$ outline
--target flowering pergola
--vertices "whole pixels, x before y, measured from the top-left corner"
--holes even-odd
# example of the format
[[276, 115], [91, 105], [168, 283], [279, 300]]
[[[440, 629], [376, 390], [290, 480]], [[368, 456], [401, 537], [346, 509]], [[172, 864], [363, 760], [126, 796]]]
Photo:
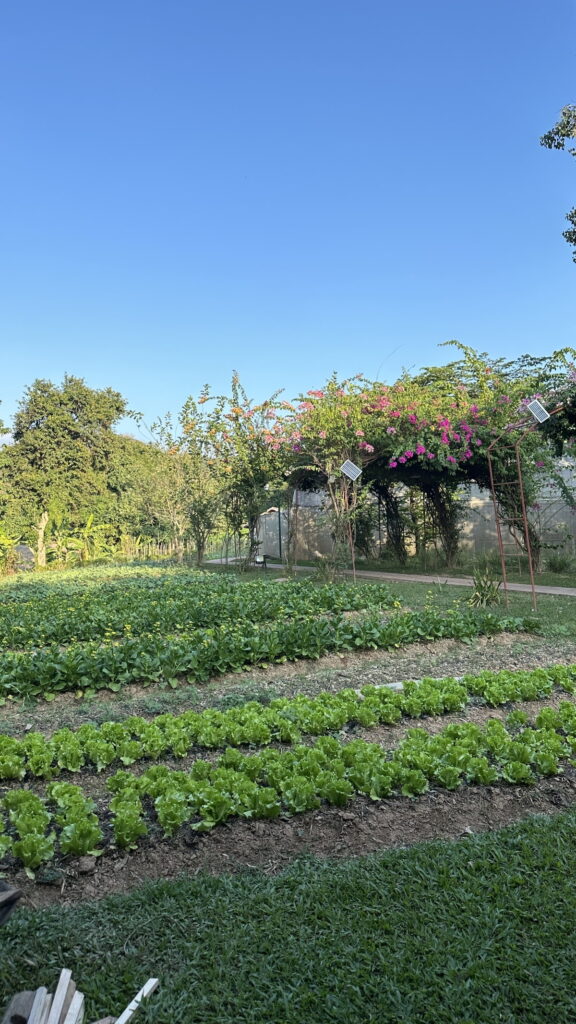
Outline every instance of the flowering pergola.
[[[278, 393], [260, 404], [251, 403], [234, 375], [231, 396], [213, 396], [205, 388], [197, 402], [190, 398], [180, 417], [181, 433], [174, 450], [201, 457], [216, 480], [216, 488], [223, 494], [224, 514], [234, 533], [248, 523], [251, 549], [255, 549], [258, 514], [269, 503], [270, 489], [280, 492], [284, 480], [327, 492], [334, 536], [353, 550], [357, 523], [369, 497], [376, 495], [383, 505], [389, 541], [400, 559], [407, 554], [401, 530], [401, 506], [403, 490], [419, 491], [448, 563], [458, 548], [459, 487], [472, 481], [485, 488], [490, 487], [487, 450], [496, 436], [523, 430], [526, 422], [525, 404], [537, 395], [555, 401], [561, 391], [567, 411], [574, 406], [574, 415], [555, 419], [555, 436], [543, 429], [531, 435], [522, 452], [526, 500], [531, 506], [544, 479], [554, 476], [558, 445], [573, 444], [576, 427], [576, 376], [571, 352], [554, 353], [547, 359], [524, 358], [516, 363], [493, 362], [460, 345], [461, 359], [444, 367], [429, 368], [414, 376], [405, 374], [393, 384], [370, 381], [360, 375], [343, 381], [332, 375], [322, 388], [309, 390], [293, 402], [281, 400]], [[362, 469], [360, 481], [350, 481], [339, 469], [347, 459]], [[505, 448], [497, 476], [504, 481], [507, 473]], [[496, 497], [504, 505], [515, 498], [504, 491]]]
[[[309, 391], [294, 404], [286, 403], [264, 430], [264, 440], [272, 452], [282, 453], [300, 477], [310, 474], [310, 479], [327, 491], [334, 516], [336, 534], [344, 532], [344, 519], [349, 533], [363, 485], [390, 499], [398, 483], [423, 490], [440, 532], [443, 547], [448, 561], [456, 553], [458, 508], [454, 496], [459, 485], [473, 481], [484, 487], [490, 486], [486, 450], [496, 436], [523, 430], [528, 419], [524, 406], [541, 392], [526, 392], [530, 382], [537, 386], [539, 377], [513, 376], [467, 350], [461, 377], [432, 382], [425, 376], [410, 378], [407, 374], [393, 385], [371, 382], [360, 376], [343, 381], [331, 376], [323, 388]], [[542, 478], [554, 473], [554, 451], [546, 434], [532, 434], [523, 453], [527, 494], [532, 502]], [[559, 353], [560, 370], [548, 374], [555, 387], [574, 392], [574, 370]], [[347, 458], [363, 469], [362, 484], [352, 483], [340, 473], [340, 467]], [[511, 502], [510, 493], [496, 496], [503, 502]], [[394, 504], [387, 501], [388, 513]]]

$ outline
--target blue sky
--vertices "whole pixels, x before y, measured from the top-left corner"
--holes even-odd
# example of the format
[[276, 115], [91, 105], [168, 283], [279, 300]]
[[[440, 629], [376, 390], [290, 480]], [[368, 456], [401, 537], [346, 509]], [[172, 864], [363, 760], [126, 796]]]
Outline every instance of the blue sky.
[[223, 391], [236, 368], [250, 394], [258, 399], [283, 386], [288, 397], [321, 384], [333, 370], [393, 380], [402, 369], [448, 361], [438, 344], [451, 338], [496, 355], [542, 354], [575, 342], [574, 295], [576, 268], [562, 236], [565, 212], [576, 203], [576, 161], [538, 146], [565, 103], [576, 102], [574, 70], [576, 16], [574, 0], [484, 0], [483, 4], [456, 0], [176, 0], [101, 0], [96, 4], [24, 0], [4, 7], [0, 35], [2, 245], [0, 251], [1, 415], [7, 420], [26, 386], [39, 376], [59, 382], [66, 371], [95, 387], [114, 386], [150, 421], [208, 383]]

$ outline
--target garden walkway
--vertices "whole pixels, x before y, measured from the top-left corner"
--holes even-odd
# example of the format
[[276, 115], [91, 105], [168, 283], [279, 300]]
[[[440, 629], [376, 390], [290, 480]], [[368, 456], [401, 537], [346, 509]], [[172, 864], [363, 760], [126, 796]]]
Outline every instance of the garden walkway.
[[[417, 583], [472, 587], [473, 583], [472, 577], [452, 577], [439, 574], [433, 575], [427, 575], [361, 570], [357, 570], [356, 576], [360, 578], [367, 578], [387, 581]], [[537, 594], [569, 597], [576, 597], [576, 587], [562, 587], [546, 585], [536, 585], [535, 589]], [[507, 583], [507, 589], [511, 592], [531, 593], [531, 588], [529, 584], [515, 583]], [[295, 571], [314, 572], [314, 568], [307, 566], [294, 566]], [[268, 569], [280, 570], [284, 568], [281, 564], [268, 563]], [[225, 559], [212, 559], [205, 564], [225, 564]], [[345, 575], [353, 575], [352, 570], [343, 570]], [[236, 559], [229, 559], [230, 563]]]

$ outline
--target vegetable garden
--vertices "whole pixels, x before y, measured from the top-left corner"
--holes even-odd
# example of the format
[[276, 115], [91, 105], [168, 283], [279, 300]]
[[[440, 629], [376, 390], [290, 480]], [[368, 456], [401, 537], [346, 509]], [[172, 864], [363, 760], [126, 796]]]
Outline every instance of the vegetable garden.
[[[528, 647], [541, 626], [533, 617], [471, 607], [467, 600], [406, 602], [382, 584], [357, 585], [200, 572], [181, 567], [94, 568], [2, 583], [0, 613], [0, 697], [4, 723], [14, 718], [15, 728], [0, 734], [0, 872], [24, 886], [34, 904], [41, 889], [44, 903], [65, 898], [69, 878], [79, 899], [82, 885], [158, 851], [161, 859], [179, 849], [194, 855], [230, 830], [231, 851], [238, 828], [257, 829], [270, 848], [280, 825], [293, 821], [298, 832], [319, 813], [342, 814], [352, 829], [361, 826], [365, 808], [389, 807], [397, 817], [430, 797], [440, 805], [442, 794], [468, 794], [472, 801], [486, 794], [534, 792], [564, 777], [570, 803], [576, 756], [576, 656], [568, 640], [565, 658], [556, 641], [530, 665], [484, 669], [473, 655], [479, 643], [494, 644], [507, 636]], [[178, 694], [192, 684], [207, 692], [219, 677], [224, 688], [250, 671], [261, 670], [263, 679], [295, 662], [306, 665], [327, 657], [345, 658], [358, 679], [315, 691], [211, 706], [209, 695], [203, 707], [178, 706]], [[361, 668], [368, 655], [412, 649], [430, 652], [440, 644], [469, 650], [467, 671], [366, 683]], [[117, 715], [114, 705], [134, 692], [171, 695], [174, 711]], [[108, 700], [109, 719], [66, 725], [58, 723], [58, 708]], [[25, 709], [46, 709], [46, 728], [22, 726]], [[159, 1002], [146, 1011], [151, 1020], [164, 1020]], [[18, 921], [3, 930], [17, 937]], [[209, 1009], [204, 1019], [216, 1022], [220, 1017]], [[296, 1021], [289, 1011], [277, 1020]]]

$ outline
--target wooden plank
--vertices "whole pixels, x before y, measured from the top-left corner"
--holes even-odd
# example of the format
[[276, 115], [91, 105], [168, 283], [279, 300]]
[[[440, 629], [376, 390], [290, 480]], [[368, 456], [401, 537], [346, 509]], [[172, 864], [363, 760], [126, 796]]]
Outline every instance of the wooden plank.
[[45, 998], [44, 1006], [41, 1015], [39, 1019], [39, 1024], [47, 1024], [49, 1014], [52, 1003], [52, 995], [49, 993]]
[[127, 1024], [138, 1010], [143, 1000], [149, 997], [155, 991], [159, 984], [159, 979], [150, 978], [117, 1020], [115, 1024]]
[[35, 991], [25, 991], [15, 995], [12, 999], [2, 1019], [1, 1024], [26, 1024], [33, 1004], [36, 993]]
[[61, 1019], [63, 1024], [83, 1024], [84, 1018], [84, 1002], [85, 998], [83, 993], [77, 990], [74, 994], [65, 1018]]
[[44, 1014], [44, 1007], [48, 993], [46, 987], [37, 988], [35, 998], [28, 1020], [28, 1024], [41, 1024]]
[[61, 1018], [64, 1005], [68, 992], [69, 987], [71, 983], [72, 973], [70, 969], [62, 969], [53, 998], [49, 1015], [47, 1019], [47, 1024], [59, 1024]]
[[75, 981], [71, 980], [68, 987], [61, 1014], [61, 1022], [65, 1019], [72, 1001], [72, 999], [76, 991], [76, 986]]

